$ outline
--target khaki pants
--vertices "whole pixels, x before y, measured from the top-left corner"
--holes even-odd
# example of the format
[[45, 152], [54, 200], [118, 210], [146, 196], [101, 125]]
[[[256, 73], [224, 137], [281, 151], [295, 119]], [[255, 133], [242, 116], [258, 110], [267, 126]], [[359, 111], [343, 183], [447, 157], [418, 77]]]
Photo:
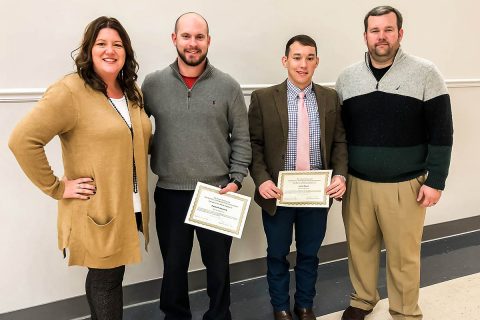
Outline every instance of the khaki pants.
[[380, 299], [377, 289], [381, 243], [383, 238], [387, 253], [386, 274], [390, 313], [395, 320], [406, 319], [422, 319], [422, 314], [418, 305], [420, 276], [420, 248], [426, 209], [418, 204], [416, 200], [420, 188], [425, 180], [424, 176], [400, 183], [376, 183], [362, 180], [349, 175], [346, 193], [343, 202], [343, 216], [348, 245], [349, 272], [354, 291], [351, 297], [351, 306], [370, 311]]

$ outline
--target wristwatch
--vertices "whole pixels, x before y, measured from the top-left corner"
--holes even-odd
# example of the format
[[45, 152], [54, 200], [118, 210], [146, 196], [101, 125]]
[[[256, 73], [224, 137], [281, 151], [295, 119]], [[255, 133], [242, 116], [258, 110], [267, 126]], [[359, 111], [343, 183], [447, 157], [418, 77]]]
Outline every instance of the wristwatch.
[[230, 183], [234, 183], [237, 187], [239, 191], [242, 187], [242, 183], [234, 178], [231, 178], [229, 182]]

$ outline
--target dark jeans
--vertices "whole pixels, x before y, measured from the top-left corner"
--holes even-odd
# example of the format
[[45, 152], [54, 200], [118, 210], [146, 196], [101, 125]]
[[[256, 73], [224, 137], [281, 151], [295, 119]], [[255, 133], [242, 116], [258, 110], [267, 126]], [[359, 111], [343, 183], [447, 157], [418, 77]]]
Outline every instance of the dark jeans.
[[156, 225], [164, 266], [164, 271], [160, 296], [160, 309], [165, 313], [165, 320], [188, 320], [192, 319], [188, 294], [188, 268], [193, 244], [194, 230], [199, 242], [202, 260], [206, 268], [207, 274], [207, 293], [210, 299], [208, 311], [203, 316], [203, 320], [231, 320], [230, 307], [229, 253], [232, 241], [231, 237], [209, 230], [195, 227], [184, 222], [194, 191], [173, 190], [163, 189], [157, 187], [154, 196], [156, 207]]
[[90, 307], [92, 320], [121, 320], [123, 313], [123, 304], [122, 283], [125, 270], [125, 265], [111, 269], [99, 269], [89, 268], [89, 269], [86, 279], [86, 295]]
[[263, 210], [262, 214], [264, 229], [266, 234], [268, 246], [267, 251], [267, 278], [272, 305], [275, 311], [290, 310], [289, 283], [290, 279], [289, 270], [289, 263], [286, 258], [290, 251], [293, 229], [295, 225], [295, 236], [297, 255], [295, 270], [296, 284], [295, 305], [300, 308], [311, 308], [316, 293], [315, 288], [319, 260], [317, 254], [325, 235], [327, 218], [327, 210], [322, 208], [300, 208], [278, 207], [275, 215], [271, 216]]

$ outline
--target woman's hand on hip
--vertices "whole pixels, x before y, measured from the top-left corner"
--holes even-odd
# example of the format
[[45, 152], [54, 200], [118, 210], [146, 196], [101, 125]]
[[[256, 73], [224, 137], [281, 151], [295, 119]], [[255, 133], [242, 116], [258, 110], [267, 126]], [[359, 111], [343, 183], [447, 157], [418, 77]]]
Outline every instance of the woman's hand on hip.
[[90, 199], [90, 196], [96, 194], [96, 185], [92, 184], [93, 180], [92, 178], [80, 178], [73, 180], [68, 180], [68, 178], [64, 176], [61, 180], [64, 182], [65, 186], [63, 197], [65, 199], [79, 199], [86, 200]]

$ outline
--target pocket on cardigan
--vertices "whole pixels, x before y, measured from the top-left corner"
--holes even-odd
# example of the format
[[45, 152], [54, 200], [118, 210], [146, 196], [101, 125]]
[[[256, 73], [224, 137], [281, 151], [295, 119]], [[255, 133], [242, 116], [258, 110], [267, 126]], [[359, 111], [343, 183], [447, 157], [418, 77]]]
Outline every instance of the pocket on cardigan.
[[86, 231], [86, 248], [89, 253], [93, 256], [97, 257], [104, 258], [111, 256], [120, 251], [120, 246], [117, 242], [117, 226], [116, 228], [117, 217], [113, 218], [104, 224], [99, 224], [87, 214]]

